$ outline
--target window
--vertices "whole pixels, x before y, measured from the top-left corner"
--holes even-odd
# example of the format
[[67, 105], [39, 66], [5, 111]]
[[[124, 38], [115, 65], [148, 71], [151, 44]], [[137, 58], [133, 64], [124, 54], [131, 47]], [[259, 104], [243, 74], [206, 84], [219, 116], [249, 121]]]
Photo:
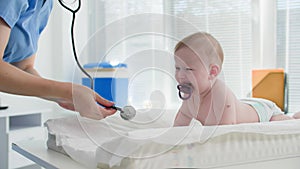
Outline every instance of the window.
[[[251, 1], [239, 0], [166, 0], [154, 0], [150, 1], [130, 0], [126, 1], [118, 0], [109, 0], [105, 1], [97, 1], [89, 2], [90, 11], [95, 12], [89, 17], [91, 34], [97, 37], [99, 32], [104, 34], [95, 39], [91, 38], [89, 46], [93, 48], [88, 50], [93, 52], [88, 52], [89, 62], [98, 62], [102, 60], [113, 61], [119, 61], [128, 63], [131, 70], [131, 77], [134, 77], [132, 85], [133, 90], [129, 89], [129, 97], [136, 108], [143, 108], [147, 107], [150, 94], [157, 91], [162, 91], [166, 101], [177, 106], [179, 105], [179, 100], [177, 96], [176, 85], [173, 75], [174, 71], [173, 52], [174, 45], [182, 38], [197, 31], [205, 31], [210, 33], [218, 39], [222, 45], [225, 57], [223, 68], [224, 79], [227, 84], [235, 93], [239, 97], [244, 97], [251, 92], [252, 47]], [[167, 36], [155, 34], [146, 34], [134, 36], [126, 36], [135, 29], [142, 29], [150, 27], [163, 34], [179, 38], [173, 39]], [[125, 19], [138, 14], [144, 14], [149, 13], [154, 15], [144, 19], [150, 22], [144, 25], [138, 22], [130, 25], [130, 19]], [[125, 40], [114, 42], [113, 40], [114, 36], [124, 36]], [[152, 72], [148, 71], [151, 67], [155, 67]], [[168, 16], [179, 19], [170, 20]], [[186, 22], [178, 22], [183, 19]]]
[[[235, 93], [239, 97], [245, 97], [251, 90], [251, 80], [252, 58], [252, 37], [251, 22], [252, 18], [251, 11], [251, 1], [239, 0], [188, 0], [190, 1], [182, 0], [174, 0], [169, 2], [167, 11], [172, 15], [185, 19], [197, 27], [199, 31], [203, 31], [208, 32], [214, 36], [220, 43], [223, 48], [225, 60], [224, 58], [223, 73], [225, 74], [224, 78], [226, 83]], [[187, 36], [195, 31], [185, 25], [174, 23], [174, 32], [181, 37]]]
[[300, 110], [300, 75], [299, 77], [300, 71], [300, 22], [299, 24], [300, 16], [300, 1], [296, 0], [277, 0], [277, 67], [283, 67], [286, 71], [288, 75], [289, 97], [289, 101], [288, 112], [295, 112]]
[[[122, 62], [128, 64], [129, 76], [129, 103], [138, 108], [146, 108], [153, 107], [160, 108], [163, 106], [171, 107], [172, 104], [178, 106], [179, 99], [176, 96], [176, 82], [173, 75], [173, 69], [174, 65], [170, 63], [173, 57], [166, 49], [166, 38], [164, 35], [165, 24], [164, 23], [164, 9], [163, 0], [142, 1], [138, 0], [130, 0], [126, 1], [120, 0], [109, 0], [100, 2], [91, 2], [89, 8], [93, 11], [99, 11], [95, 14], [99, 16], [90, 18], [90, 22], [93, 23], [91, 30], [95, 37], [92, 37], [89, 51], [95, 51], [88, 54], [91, 62], [107, 61], [114, 62]], [[97, 20], [103, 20], [102, 23]]]

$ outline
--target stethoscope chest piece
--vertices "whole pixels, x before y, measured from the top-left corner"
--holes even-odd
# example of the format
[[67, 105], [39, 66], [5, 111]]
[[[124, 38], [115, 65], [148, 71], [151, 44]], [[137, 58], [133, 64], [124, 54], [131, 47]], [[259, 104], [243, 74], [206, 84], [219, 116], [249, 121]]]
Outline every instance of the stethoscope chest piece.
[[120, 116], [125, 120], [130, 120], [135, 117], [136, 113], [136, 111], [134, 107], [130, 106], [127, 106], [123, 107], [123, 108], [121, 112], [120, 111]]
[[130, 120], [134, 118], [136, 114], [136, 111], [134, 107], [132, 106], [125, 106], [122, 108], [118, 107], [114, 105], [108, 108], [112, 108], [118, 110], [120, 113], [121, 118], [125, 120]]

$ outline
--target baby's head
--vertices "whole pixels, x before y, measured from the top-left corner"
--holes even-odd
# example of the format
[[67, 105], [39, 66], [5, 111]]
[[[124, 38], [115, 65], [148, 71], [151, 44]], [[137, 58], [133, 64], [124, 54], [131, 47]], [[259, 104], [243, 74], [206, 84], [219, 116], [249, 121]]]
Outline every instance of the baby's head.
[[184, 38], [184, 39], [177, 43], [177, 44], [174, 51], [175, 53], [180, 49], [184, 47], [186, 47], [193, 51], [199, 58], [205, 66], [209, 67], [212, 64], [216, 64], [222, 68], [223, 60], [224, 60], [223, 51], [221, 46], [217, 40], [211, 35], [209, 33], [203, 32], [198, 32]]
[[191, 35], [185, 38], [178, 43], [175, 48], [175, 61], [176, 73], [175, 77], [179, 84], [188, 84], [200, 94], [206, 91], [211, 87], [214, 82], [215, 77], [221, 72], [223, 61], [223, 52], [221, 47], [218, 41], [211, 35], [207, 33], [203, 32], [199, 32]]

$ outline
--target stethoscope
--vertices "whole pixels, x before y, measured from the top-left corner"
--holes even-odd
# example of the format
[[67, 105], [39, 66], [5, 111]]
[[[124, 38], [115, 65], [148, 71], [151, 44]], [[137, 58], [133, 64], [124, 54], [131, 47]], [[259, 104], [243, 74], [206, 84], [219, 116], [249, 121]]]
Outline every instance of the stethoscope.
[[[80, 10], [81, 4], [81, 0], [73, 0], [73, 1], [69, 3], [65, 2], [65, 0], [58, 0], [59, 2], [64, 8], [72, 13], [71, 33], [72, 47], [73, 54], [77, 65], [80, 69], [90, 80], [90, 87], [93, 91], [94, 90], [94, 86], [93, 79], [90, 74], [87, 73], [81, 65], [78, 59], [75, 45], [74, 32], [74, 26], [76, 15], [76, 13]], [[114, 105], [110, 107], [107, 107], [103, 105], [100, 105], [107, 108], [112, 108], [117, 110], [120, 111], [120, 116], [125, 120], [131, 120], [136, 115], [136, 111], [134, 107], [132, 106], [127, 106], [123, 107], [123, 109]], [[72, 5], [76, 3], [77, 2], [78, 2], [78, 6], [74, 9], [72, 9], [65, 5], [65, 4]]]

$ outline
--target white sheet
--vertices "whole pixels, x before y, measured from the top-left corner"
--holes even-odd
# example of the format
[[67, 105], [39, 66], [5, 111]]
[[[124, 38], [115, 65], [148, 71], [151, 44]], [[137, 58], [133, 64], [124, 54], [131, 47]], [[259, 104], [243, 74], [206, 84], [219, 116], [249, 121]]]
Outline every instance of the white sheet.
[[143, 168], [160, 168], [183, 167], [197, 167], [201, 168], [222, 166], [227, 165], [286, 157], [290, 157], [300, 155], [300, 120], [260, 123], [219, 126], [202, 126], [195, 121], [192, 126], [171, 128], [172, 121], [166, 120], [159, 120], [152, 122], [153, 118], [148, 115], [162, 112], [156, 111], [139, 117], [132, 122], [125, 121], [117, 116], [114, 116], [101, 121], [95, 121], [79, 117], [79, 116], [67, 118], [50, 120], [46, 122], [49, 133], [56, 135], [56, 143], [64, 148], [65, 151], [74, 159], [92, 168], [99, 166], [103, 168], [110, 167], [126, 169]]

